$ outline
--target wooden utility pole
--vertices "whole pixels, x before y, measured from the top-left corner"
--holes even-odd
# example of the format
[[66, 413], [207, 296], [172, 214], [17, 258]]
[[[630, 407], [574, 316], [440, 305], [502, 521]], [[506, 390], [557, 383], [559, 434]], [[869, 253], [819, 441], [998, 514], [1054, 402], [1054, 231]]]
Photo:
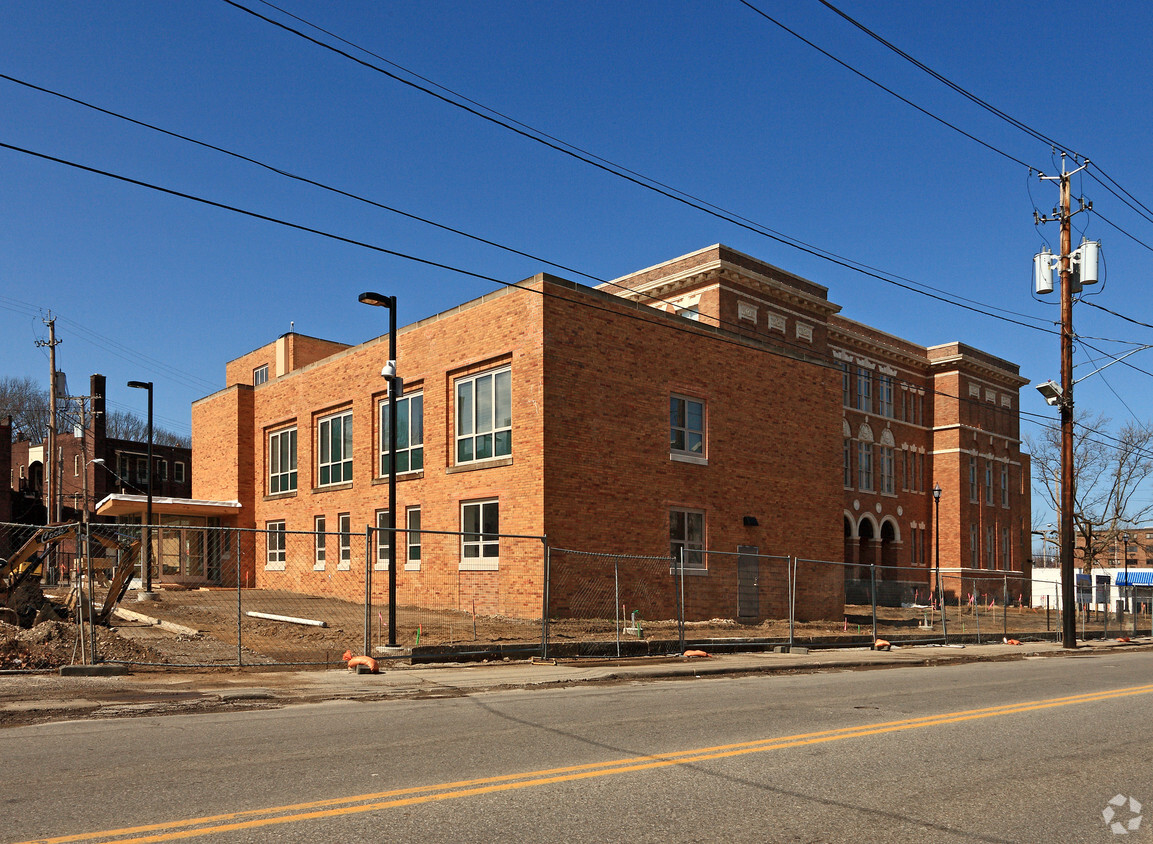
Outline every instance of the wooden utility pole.
[[45, 451], [44, 470], [46, 521], [50, 523], [60, 521], [60, 512], [57, 485], [55, 480], [57, 467], [56, 444], [56, 405], [57, 401], [56, 386], [56, 371], [55, 348], [61, 341], [57, 340], [55, 334], [55, 319], [50, 314], [44, 321], [49, 329], [49, 341], [36, 341], [38, 347], [48, 346], [49, 350], [50, 376], [49, 385], [50, 402], [48, 424], [48, 439]]
[[1070, 183], [1071, 176], [1088, 167], [1088, 160], [1074, 171], [1066, 172], [1063, 152], [1061, 175], [1053, 177], [1041, 176], [1041, 180], [1058, 181], [1060, 190], [1060, 204], [1053, 217], [1035, 217], [1038, 222], [1059, 221], [1061, 229], [1060, 262], [1060, 306], [1061, 322], [1060, 339], [1061, 393], [1057, 402], [1060, 413], [1061, 441], [1061, 480], [1059, 521], [1061, 581], [1064, 610], [1062, 620], [1062, 643], [1065, 648], [1076, 648], [1076, 608], [1078, 604], [1075, 591], [1073, 557], [1075, 539], [1074, 514], [1073, 369], [1073, 339], [1072, 316], [1074, 278], [1072, 272], [1071, 217], [1088, 207], [1081, 199], [1077, 211], [1072, 210]]

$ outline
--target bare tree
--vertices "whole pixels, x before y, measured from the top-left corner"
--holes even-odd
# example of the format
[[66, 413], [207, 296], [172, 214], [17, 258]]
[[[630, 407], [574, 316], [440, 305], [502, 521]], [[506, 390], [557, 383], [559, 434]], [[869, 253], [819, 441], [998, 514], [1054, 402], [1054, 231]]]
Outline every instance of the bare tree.
[[49, 394], [47, 389], [43, 388], [31, 377], [9, 377], [0, 378], [0, 418], [13, 417], [13, 436], [23, 435], [34, 442], [42, 442], [47, 436], [49, 421]]
[[[1109, 431], [1110, 420], [1102, 415], [1091, 419], [1088, 414], [1078, 414], [1074, 429], [1074, 527], [1082, 557], [1082, 570], [1088, 573], [1101, 553], [1117, 546], [1126, 529], [1140, 525], [1153, 515], [1153, 501], [1136, 499], [1142, 482], [1153, 469], [1153, 426], [1127, 422], [1115, 435]], [[1060, 430], [1052, 426], [1038, 438], [1025, 437], [1031, 452], [1037, 491], [1055, 512], [1060, 512], [1061, 452]]]
[[[142, 443], [147, 441], [147, 420], [131, 411], [113, 410], [106, 413], [106, 433], [109, 438], [128, 440]], [[182, 435], [154, 426], [153, 433], [154, 444], [187, 448], [191, 448], [191, 437]]]

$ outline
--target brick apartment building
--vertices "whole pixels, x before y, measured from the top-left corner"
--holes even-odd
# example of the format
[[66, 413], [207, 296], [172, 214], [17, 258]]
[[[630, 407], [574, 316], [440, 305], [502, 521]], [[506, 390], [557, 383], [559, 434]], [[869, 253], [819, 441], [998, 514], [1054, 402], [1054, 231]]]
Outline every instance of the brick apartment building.
[[[264, 531], [250, 578], [257, 586], [352, 596], [363, 581], [344, 545], [395, 506], [397, 527], [414, 531], [397, 537], [398, 602], [540, 617], [543, 588], [542, 545], [506, 536], [546, 536], [550, 547], [623, 555], [685, 555], [686, 575], [725, 599], [688, 608], [690, 618], [732, 613], [732, 594], [751, 587], [758, 595], [756, 617], [787, 616], [784, 574], [744, 583], [735, 553], [799, 557], [797, 617], [837, 617], [873, 564], [904, 567], [878, 570], [882, 589], [893, 599], [927, 588], [932, 561], [933, 483], [941, 484], [942, 567], [974, 572], [1026, 567], [1029, 542], [1029, 460], [1019, 449], [1017, 392], [1025, 382], [1012, 364], [959, 343], [924, 348], [840, 317], [825, 288], [718, 244], [592, 289], [544, 273], [398, 330], [398, 372], [406, 382], [398, 410], [397, 501], [387, 500], [384, 416], [386, 336], [353, 347], [291, 333], [226, 365], [227, 388], [193, 404], [194, 495], [241, 505], [223, 524]], [[292, 532], [318, 537], [307, 545], [284, 540]], [[463, 532], [447, 542], [417, 531]], [[673, 599], [672, 577], [651, 587]], [[566, 612], [567, 596], [553, 594], [550, 607]], [[339, 552], [324, 536], [333, 530], [341, 535]]]
[[[85, 489], [89, 509], [110, 494], [143, 495], [148, 487], [147, 443], [108, 437], [105, 414], [106, 394], [106, 376], [95, 374], [90, 377], [90, 404], [85, 427], [58, 431], [55, 438], [58, 453], [56, 498], [63, 522], [78, 519], [85, 506]], [[9, 456], [10, 486], [30, 522], [43, 523], [55, 520], [47, 516], [45, 472], [47, 443], [34, 443], [19, 436], [11, 445]], [[191, 449], [154, 444], [153, 449], [153, 496], [187, 498], [191, 496]]]

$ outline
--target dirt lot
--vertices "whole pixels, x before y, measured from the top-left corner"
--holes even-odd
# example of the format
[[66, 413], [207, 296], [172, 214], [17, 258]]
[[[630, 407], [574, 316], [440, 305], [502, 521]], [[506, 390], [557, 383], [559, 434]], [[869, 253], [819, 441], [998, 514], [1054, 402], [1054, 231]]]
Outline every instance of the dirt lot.
[[[162, 591], [159, 601], [138, 602], [130, 591], [121, 607], [167, 622], [161, 626], [116, 617], [112, 629], [97, 628], [97, 650], [101, 660], [160, 665], [207, 666], [292, 664], [337, 667], [345, 650], [358, 654], [364, 650], [364, 605], [351, 602], [275, 591], [245, 590], [239, 598], [234, 590]], [[478, 650], [495, 646], [538, 645], [542, 638], [540, 621], [398, 607], [398, 645], [409, 648], [419, 645], [476, 646]], [[47, 669], [85, 660], [78, 641], [75, 622], [45, 622], [28, 631], [0, 623], [0, 669]], [[1011, 638], [1055, 632], [1060, 630], [1059, 615], [1029, 608], [971, 607], [949, 609], [948, 624], [950, 636], [979, 634], [998, 641], [1006, 627]], [[686, 637], [693, 640], [755, 639], [772, 642], [788, 642], [788, 620], [770, 620], [747, 626], [727, 618], [686, 624]], [[850, 605], [841, 619], [796, 623], [795, 641], [867, 639], [872, 635], [871, 607]], [[923, 607], [878, 609], [878, 636], [913, 636], [929, 641], [941, 639], [940, 614]], [[550, 641], [554, 644], [616, 640], [616, 620], [562, 619], [550, 623]], [[1119, 635], [1118, 620], [1100, 615], [1078, 618], [1078, 634], [1094, 637]], [[677, 640], [676, 622], [641, 620], [641, 635], [648, 640]], [[373, 607], [371, 645], [387, 644], [387, 608]], [[325, 622], [323, 627], [250, 617], [251, 611]], [[1149, 633], [1151, 620], [1147, 613], [1138, 617], [1138, 629]], [[622, 630], [621, 641], [638, 637]], [[1125, 633], [1132, 630], [1132, 616], [1126, 620]]]

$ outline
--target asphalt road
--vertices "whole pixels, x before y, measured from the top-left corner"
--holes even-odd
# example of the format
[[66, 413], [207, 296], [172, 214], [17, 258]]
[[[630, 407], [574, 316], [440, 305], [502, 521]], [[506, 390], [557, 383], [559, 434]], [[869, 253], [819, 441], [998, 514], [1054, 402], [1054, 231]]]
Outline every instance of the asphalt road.
[[[1149, 738], [1153, 693], [1153, 653], [1097, 653], [1015, 662], [779, 676], [729, 677], [483, 693], [442, 699], [323, 703], [272, 711], [69, 722], [0, 731], [4, 807], [0, 841], [133, 841], [388, 841], [1111, 842], [1153, 841], [1153, 743]], [[1108, 807], [1119, 824], [1142, 818], [1140, 828], [1117, 835], [1102, 817]]]

